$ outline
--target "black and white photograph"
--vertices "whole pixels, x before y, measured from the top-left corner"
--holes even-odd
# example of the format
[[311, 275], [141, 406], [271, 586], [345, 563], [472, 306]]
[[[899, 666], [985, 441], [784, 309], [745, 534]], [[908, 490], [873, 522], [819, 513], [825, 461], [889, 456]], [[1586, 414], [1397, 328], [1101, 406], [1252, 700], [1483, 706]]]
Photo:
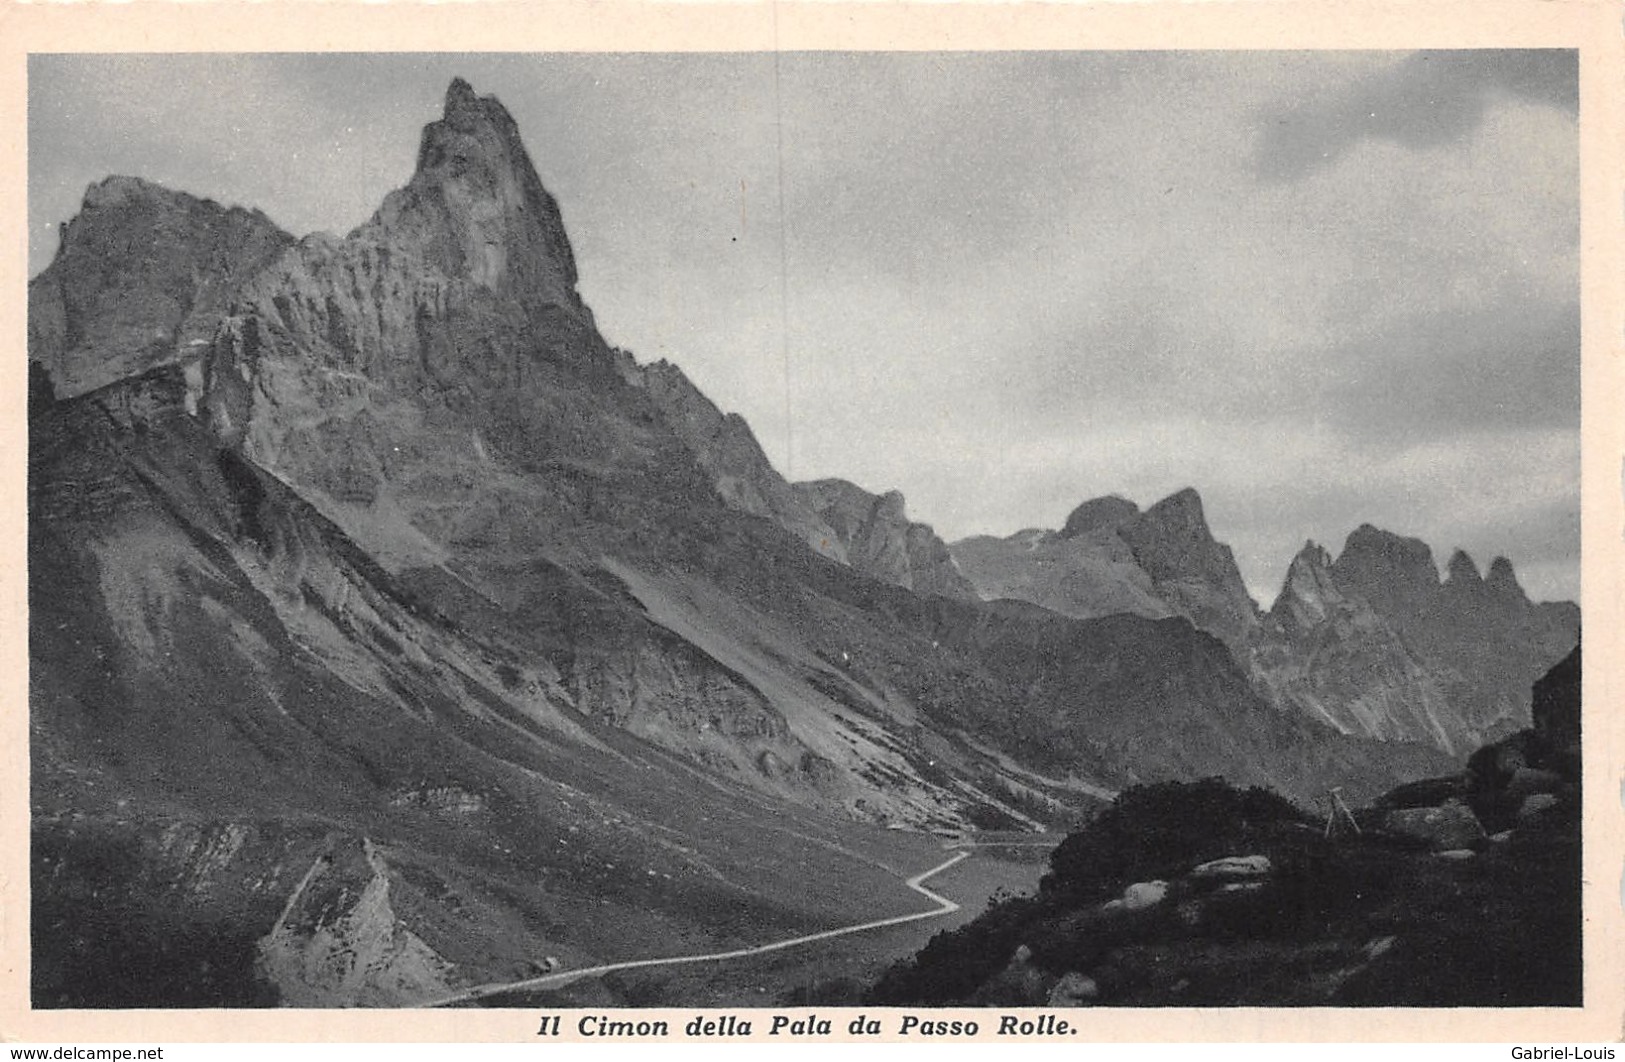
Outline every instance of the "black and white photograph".
[[1046, 1022], [1124, 1008], [1580, 1008], [1587, 1003], [1582, 896], [1581, 555], [1581, 61], [1573, 47], [1398, 50], [38, 53], [26, 59], [28, 989], [33, 1010], [503, 1008], [565, 1016], [560, 1038], [609, 1036], [657, 1009], [918, 1015], [1041, 1011]]

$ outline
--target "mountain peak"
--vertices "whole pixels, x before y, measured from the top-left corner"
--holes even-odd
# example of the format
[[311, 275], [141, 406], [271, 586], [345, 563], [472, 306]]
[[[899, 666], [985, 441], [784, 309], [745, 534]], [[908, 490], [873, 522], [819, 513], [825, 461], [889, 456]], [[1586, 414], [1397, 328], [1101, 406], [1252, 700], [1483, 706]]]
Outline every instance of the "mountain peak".
[[[275, 228], [261, 210], [223, 204], [137, 176], [112, 174], [88, 185], [82, 198], [81, 213], [86, 216], [101, 213], [137, 213], [141, 211], [166, 211], [174, 215], [189, 214], [209, 215], [212, 224], [219, 224], [219, 219], [229, 218], [233, 220], [251, 219], [254, 224]], [[65, 228], [73, 227], [71, 221]]]
[[1119, 532], [1155, 587], [1198, 626], [1208, 630], [1234, 649], [1241, 647], [1258, 620], [1257, 607], [1244, 586], [1231, 549], [1215, 540], [1206, 522], [1200, 495], [1187, 487], [1157, 502]]
[[513, 118], [496, 97], [478, 95], [467, 81], [457, 78], [451, 82], [444, 99], [442, 118], [424, 126], [417, 163], [418, 173], [458, 176], [484, 167], [521, 172], [531, 168]]
[[424, 126], [413, 176], [405, 188], [392, 194], [365, 229], [392, 239], [409, 241], [426, 261], [446, 276], [468, 279], [485, 288], [508, 293], [529, 307], [560, 306], [580, 312], [576, 268], [556, 200], [546, 191], [525, 148], [517, 123], [496, 96], [480, 96], [467, 81], [456, 77], [446, 91], [442, 117]]
[[1478, 567], [1469, 554], [1458, 548], [1451, 556], [1447, 569], [1446, 584], [1467, 586], [1476, 584], [1482, 581]]
[[1079, 505], [1068, 517], [1061, 532], [1062, 538], [1072, 538], [1102, 529], [1115, 529], [1140, 516], [1140, 509], [1135, 503], [1118, 495], [1109, 495], [1088, 500]]
[[518, 138], [517, 126], [509, 112], [494, 95], [480, 96], [466, 80], [456, 77], [449, 85], [444, 98], [441, 124], [465, 132], [472, 131], [483, 125], [493, 126], [505, 135], [511, 134], [516, 142]]
[[1141, 523], [1156, 526], [1192, 539], [1212, 540], [1212, 536], [1207, 524], [1201, 497], [1194, 488], [1187, 487], [1164, 498], [1146, 510]]
[[110, 175], [88, 186], [83, 196], [82, 207], [87, 210], [116, 206], [133, 200], [146, 198], [178, 200], [183, 193], [178, 193], [139, 177], [123, 175]]
[[1306, 542], [1291, 562], [1281, 590], [1268, 613], [1276, 623], [1292, 629], [1305, 630], [1323, 621], [1341, 598], [1331, 580], [1331, 557], [1325, 548], [1311, 539]]
[[846, 480], [834, 478], [793, 484], [793, 490], [834, 533], [850, 567], [888, 583], [924, 593], [975, 601], [978, 593], [953, 560], [947, 546], [928, 525], [908, 520], [904, 494], [894, 489], [876, 495]]
[[1292, 567], [1302, 566], [1314, 569], [1328, 569], [1331, 565], [1331, 557], [1326, 548], [1312, 539], [1307, 539], [1292, 561]]
[[461, 113], [478, 104], [479, 98], [470, 84], [460, 76], [453, 78], [447, 90], [444, 106], [444, 116], [449, 119], [456, 113]]
[[1503, 556], [1496, 556], [1492, 562], [1484, 584], [1489, 589], [1513, 596], [1524, 597], [1524, 592], [1517, 578], [1511, 561]]
[[1336, 566], [1351, 575], [1358, 573], [1421, 584], [1438, 585], [1439, 579], [1431, 548], [1420, 539], [1402, 536], [1376, 527], [1367, 522], [1350, 532]]
[[1163, 507], [1182, 510], [1193, 510], [1199, 513], [1202, 509], [1202, 500], [1198, 491], [1193, 487], [1185, 487], [1161, 500], [1152, 508]]
[[28, 356], [48, 368], [61, 398], [72, 397], [183, 358], [208, 340], [239, 286], [294, 241], [260, 212], [230, 207], [133, 176], [111, 175], [86, 187], [80, 212], [62, 227], [54, 262], [29, 283]]

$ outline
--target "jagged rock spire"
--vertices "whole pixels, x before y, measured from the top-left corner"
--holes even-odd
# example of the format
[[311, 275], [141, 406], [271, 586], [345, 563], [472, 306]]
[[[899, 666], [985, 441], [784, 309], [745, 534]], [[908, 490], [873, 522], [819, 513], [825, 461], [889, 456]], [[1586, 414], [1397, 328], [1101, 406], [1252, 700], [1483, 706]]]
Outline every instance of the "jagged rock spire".
[[459, 76], [453, 78], [447, 90], [443, 111], [446, 120], [452, 120], [454, 116], [459, 116], [477, 108], [479, 104], [479, 98], [469, 83]]
[[533, 309], [551, 305], [581, 312], [574, 258], [556, 201], [544, 188], [511, 115], [494, 96], [479, 96], [469, 83], [458, 77], [447, 87], [441, 119], [424, 126], [415, 171], [406, 188], [391, 194], [366, 228], [395, 242], [410, 242], [438, 271], [512, 296]]
[[1511, 599], [1524, 604], [1528, 604], [1528, 598], [1515, 573], [1511, 561], [1503, 556], [1497, 556], [1493, 560], [1484, 584], [1487, 590], [1504, 599]]
[[1311, 539], [1306, 541], [1289, 566], [1281, 591], [1269, 612], [1270, 618], [1280, 624], [1286, 624], [1295, 629], [1306, 629], [1323, 620], [1340, 597], [1331, 579], [1331, 557], [1325, 548]]
[[1461, 549], [1456, 549], [1452, 555], [1447, 567], [1446, 584], [1454, 586], [1472, 586], [1482, 582], [1482, 577], [1476, 564], [1468, 553]]

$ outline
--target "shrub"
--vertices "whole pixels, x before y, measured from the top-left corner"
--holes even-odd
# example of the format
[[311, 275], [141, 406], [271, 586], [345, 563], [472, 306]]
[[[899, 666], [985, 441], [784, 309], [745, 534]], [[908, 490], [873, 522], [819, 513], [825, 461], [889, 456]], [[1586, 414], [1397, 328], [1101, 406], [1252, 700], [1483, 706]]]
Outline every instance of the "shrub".
[[1197, 863], [1254, 848], [1292, 823], [1308, 824], [1308, 817], [1279, 795], [1262, 788], [1237, 789], [1215, 777], [1192, 783], [1163, 783], [1126, 789], [1098, 818], [1062, 842], [1051, 855], [1051, 870], [1040, 883], [1043, 892], [1079, 899], [1104, 898], [1116, 892], [1125, 882], [1175, 876]]
[[868, 994], [867, 1003], [885, 1005], [945, 1005], [961, 1001], [1008, 963], [1035, 911], [1035, 900], [1019, 897], [989, 909], [969, 923], [957, 929], [936, 933], [915, 958], [894, 964]]

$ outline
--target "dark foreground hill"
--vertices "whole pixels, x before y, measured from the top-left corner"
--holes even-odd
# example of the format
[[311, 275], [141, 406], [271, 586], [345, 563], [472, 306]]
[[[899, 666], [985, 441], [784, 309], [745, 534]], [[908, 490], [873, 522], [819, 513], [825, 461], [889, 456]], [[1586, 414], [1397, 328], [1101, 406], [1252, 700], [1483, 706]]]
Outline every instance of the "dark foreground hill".
[[723, 415], [671, 365], [646, 366], [605, 343], [580, 295], [562, 219], [501, 104], [456, 81], [423, 136], [412, 178], [349, 236], [292, 238], [263, 217], [123, 177], [91, 188], [54, 264], [30, 286], [29, 588], [34, 998], [38, 1005], [403, 1005], [549, 968], [741, 946], [917, 908], [901, 881], [941, 858], [928, 831], [1072, 823], [1123, 785], [1217, 774], [1305, 798], [1332, 783], [1366, 796], [1451, 767], [1434, 749], [1366, 741], [1266, 704], [1225, 645], [1179, 616], [1072, 618], [1023, 604], [969, 601], [934, 536], [889, 501], [785, 484], [739, 418]]
[[1038, 894], [995, 902], [976, 921], [933, 939], [917, 956], [893, 967], [861, 1001], [883, 1005], [1124, 1006], [1579, 1006], [1582, 1002], [1582, 895], [1578, 759], [1574, 757], [1579, 715], [1578, 651], [1537, 685], [1538, 725], [1475, 753], [1468, 771], [1395, 789], [1366, 810], [1311, 816], [1268, 790], [1233, 788], [1215, 779], [1130, 788], [1095, 820], [1057, 846]]

